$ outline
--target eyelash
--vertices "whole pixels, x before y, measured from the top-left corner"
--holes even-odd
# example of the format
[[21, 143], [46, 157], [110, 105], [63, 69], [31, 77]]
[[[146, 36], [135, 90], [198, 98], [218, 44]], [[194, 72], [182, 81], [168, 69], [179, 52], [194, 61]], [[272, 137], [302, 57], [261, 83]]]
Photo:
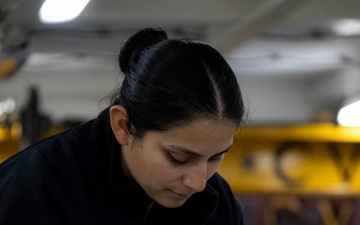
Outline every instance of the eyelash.
[[209, 161], [211, 161], [216, 162], [221, 160], [223, 155], [223, 154], [215, 156], [214, 156], [209, 159]]
[[171, 153], [169, 153], [167, 154], [170, 160], [174, 163], [178, 165], [182, 165], [186, 164], [189, 160], [182, 161], [178, 160], [174, 157], [173, 157]]
[[[178, 160], [173, 156], [172, 155], [171, 153], [168, 153], [168, 156], [170, 160], [174, 163], [178, 165], [183, 165], [187, 163], [190, 159], [182, 161]], [[217, 162], [221, 160], [223, 155], [223, 154], [215, 156], [214, 156], [209, 159], [209, 161], [213, 162]]]

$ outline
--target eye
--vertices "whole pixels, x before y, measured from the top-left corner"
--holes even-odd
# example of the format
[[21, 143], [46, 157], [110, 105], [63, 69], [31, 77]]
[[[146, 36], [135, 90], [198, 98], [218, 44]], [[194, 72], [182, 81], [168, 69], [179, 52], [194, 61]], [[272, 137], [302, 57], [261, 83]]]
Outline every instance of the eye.
[[167, 155], [170, 160], [174, 163], [180, 165], [186, 164], [190, 159], [191, 158], [187, 156], [183, 156], [179, 154], [175, 153], [169, 153], [168, 151]]
[[209, 159], [210, 162], [218, 162], [222, 160], [224, 155], [224, 153], [221, 153], [223, 154], [213, 156], [210, 158]]

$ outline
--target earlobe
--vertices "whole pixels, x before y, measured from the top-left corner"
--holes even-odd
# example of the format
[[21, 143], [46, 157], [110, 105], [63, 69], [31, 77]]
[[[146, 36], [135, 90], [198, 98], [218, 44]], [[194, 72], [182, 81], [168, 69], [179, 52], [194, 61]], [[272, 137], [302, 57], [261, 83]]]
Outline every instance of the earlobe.
[[119, 105], [113, 105], [115, 106], [111, 106], [109, 111], [110, 115], [110, 122], [112, 130], [118, 142], [122, 145], [127, 145], [129, 142], [129, 134], [126, 121], [127, 121], [127, 112], [125, 108], [123, 106]]

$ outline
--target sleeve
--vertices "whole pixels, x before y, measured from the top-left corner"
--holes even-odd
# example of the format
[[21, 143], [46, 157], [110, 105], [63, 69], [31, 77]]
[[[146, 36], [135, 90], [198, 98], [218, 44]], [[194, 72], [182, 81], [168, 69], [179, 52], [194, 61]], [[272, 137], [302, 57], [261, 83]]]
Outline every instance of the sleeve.
[[240, 204], [234, 196], [231, 189], [228, 184], [220, 175], [216, 173], [209, 181], [212, 188], [213, 188], [217, 191], [219, 195], [219, 199], [218, 206], [216, 211], [209, 221], [209, 225], [244, 225], [243, 218], [242, 210]]
[[[59, 156], [57, 155], [47, 155], [39, 151], [31, 151], [31, 149], [27, 149], [11, 158], [0, 164], [0, 224], [13, 225], [47, 225], [84, 224], [81, 221], [84, 213], [80, 203], [77, 197], [78, 191], [73, 189], [72, 181], [68, 179], [66, 174], [71, 174], [65, 163], [61, 159], [54, 163], [51, 159]], [[63, 171], [55, 168], [57, 163], [64, 163]]]

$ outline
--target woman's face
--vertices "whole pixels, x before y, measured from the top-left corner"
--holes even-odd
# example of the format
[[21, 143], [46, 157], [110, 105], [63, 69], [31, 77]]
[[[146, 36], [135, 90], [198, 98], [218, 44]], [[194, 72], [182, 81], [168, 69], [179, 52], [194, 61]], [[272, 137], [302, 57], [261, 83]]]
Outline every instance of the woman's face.
[[177, 127], [164, 132], [148, 132], [140, 139], [131, 139], [127, 146], [122, 145], [122, 158], [125, 171], [129, 176], [136, 180], [148, 195], [154, 200], [165, 207], [172, 208], [179, 207], [189, 198], [195, 193], [204, 190], [207, 181], [216, 171], [222, 161], [225, 152], [229, 150], [232, 145], [234, 135], [236, 131], [236, 125], [228, 120], [220, 121], [212, 119], [197, 120], [183, 126]]

